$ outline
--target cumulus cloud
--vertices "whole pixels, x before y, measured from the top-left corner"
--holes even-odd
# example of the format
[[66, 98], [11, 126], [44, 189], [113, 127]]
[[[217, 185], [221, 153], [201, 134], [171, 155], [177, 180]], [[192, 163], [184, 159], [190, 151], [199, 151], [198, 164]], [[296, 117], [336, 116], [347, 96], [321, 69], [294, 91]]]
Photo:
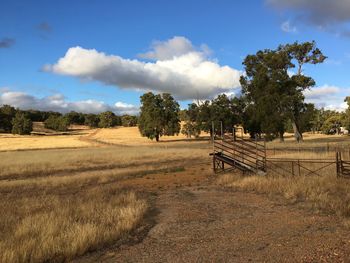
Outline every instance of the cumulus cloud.
[[281, 30], [288, 33], [295, 33], [297, 32], [297, 28], [294, 26], [292, 26], [289, 20], [286, 21], [281, 24]]
[[335, 26], [341, 24], [345, 27], [345, 23], [350, 21], [350, 0], [265, 0], [268, 4], [279, 9], [290, 11], [294, 12], [296, 22], [297, 21], [302, 21], [309, 24], [315, 25], [319, 28], [324, 30], [335, 31], [340, 31], [338, 33], [345, 35], [350, 35], [350, 31], [346, 27], [341, 29], [336, 29]]
[[347, 108], [347, 104], [343, 102], [344, 98], [341, 93], [342, 89], [336, 86], [327, 85], [327, 84], [322, 86], [310, 89], [311, 90], [305, 90], [304, 93], [305, 98], [306, 102], [313, 103], [319, 108], [323, 107], [323, 108], [332, 110], [343, 111]]
[[208, 59], [207, 55], [208, 49], [202, 46], [201, 50], [196, 50], [193, 46], [190, 41], [182, 37], [176, 37], [164, 42], [158, 42], [153, 45], [153, 50], [143, 54], [143, 56], [156, 61], [152, 62], [147, 62], [135, 59], [128, 59], [115, 55], [108, 55], [93, 49], [87, 49], [77, 46], [68, 49], [65, 55], [52, 65], [47, 65], [43, 67], [44, 71], [52, 72], [58, 74], [73, 76], [85, 81], [98, 81], [106, 85], [110, 85], [125, 89], [160, 92], [168, 92], [174, 95], [178, 99], [203, 99], [212, 97], [223, 92], [228, 92], [240, 87], [239, 79], [241, 75], [239, 71], [228, 66], [221, 66], [216, 61]]
[[12, 47], [15, 43], [15, 39], [11, 38], [2, 38], [0, 41], [0, 48], [8, 48]]
[[128, 114], [136, 115], [139, 111], [138, 107], [134, 105], [121, 102], [118, 102], [111, 106], [101, 101], [93, 100], [92, 99], [79, 101], [75, 101], [71, 102], [66, 100], [66, 99], [62, 94], [58, 94], [41, 98], [36, 97], [23, 92], [18, 92], [5, 90], [0, 95], [0, 105], [7, 104], [25, 110], [31, 109], [47, 111], [55, 111], [65, 113], [70, 111], [74, 111], [86, 113], [98, 113], [106, 111], [112, 111], [119, 115]]

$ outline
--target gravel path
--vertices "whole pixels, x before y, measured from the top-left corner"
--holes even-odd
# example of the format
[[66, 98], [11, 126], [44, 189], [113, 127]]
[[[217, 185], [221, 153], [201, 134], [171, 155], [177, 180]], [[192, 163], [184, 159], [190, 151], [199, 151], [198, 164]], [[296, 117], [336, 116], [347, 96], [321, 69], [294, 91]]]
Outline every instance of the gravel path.
[[133, 244], [125, 245], [96, 252], [80, 260], [84, 262], [350, 262], [350, 231], [345, 229], [336, 217], [315, 214], [299, 208], [293, 205], [282, 205], [270, 200], [264, 196], [245, 192], [226, 190], [213, 185], [208, 186], [184, 187], [159, 191], [154, 204], [159, 213], [153, 217], [156, 223], [142, 240]]

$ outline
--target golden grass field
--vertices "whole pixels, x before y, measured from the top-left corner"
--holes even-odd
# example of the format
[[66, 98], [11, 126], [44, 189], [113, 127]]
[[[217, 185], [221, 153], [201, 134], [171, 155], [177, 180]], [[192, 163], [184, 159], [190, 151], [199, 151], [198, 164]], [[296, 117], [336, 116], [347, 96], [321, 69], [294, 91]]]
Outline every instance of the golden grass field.
[[[212, 148], [207, 140], [190, 140], [182, 135], [176, 136], [162, 137], [159, 143], [141, 137], [136, 127], [126, 128], [118, 128], [109, 129], [83, 129], [74, 135], [24, 136], [0, 135], [0, 218], [0, 262], [57, 262], [68, 261], [87, 252], [106, 246], [124, 238], [130, 231], [140, 224], [151, 206], [142, 186], [143, 182], [153, 186], [154, 182], [148, 180], [140, 181], [137, 189], [135, 181], [127, 184], [123, 182], [137, 178], [144, 178], [157, 173], [159, 182], [165, 179], [164, 174], [170, 173], [174, 174], [173, 180], [181, 184], [188, 176], [196, 177], [212, 171], [200, 169], [195, 164], [205, 163], [208, 168], [211, 160], [208, 155]], [[329, 175], [322, 177], [313, 176], [296, 178], [251, 176], [243, 177], [236, 174], [226, 174], [218, 176], [218, 183], [223, 186], [264, 193], [274, 196], [281, 196], [293, 202], [307, 202], [316, 208], [346, 217], [350, 217], [350, 181], [343, 179], [338, 180], [331, 170]], [[349, 144], [349, 137], [314, 135], [306, 135], [304, 146], [336, 143]], [[328, 154], [298, 152], [288, 156], [315, 158], [328, 156]], [[294, 144], [287, 139], [285, 143], [270, 142], [267, 147], [281, 147]], [[164, 181], [165, 186], [169, 183]]]
[[[124, 186], [121, 182], [130, 178], [138, 178], [150, 174], [182, 171], [190, 162], [206, 160], [209, 145], [206, 141], [200, 146], [195, 143], [177, 145], [148, 142], [139, 136], [136, 128], [100, 129], [101, 135], [94, 130], [88, 131], [84, 135], [42, 136], [2, 136], [0, 140], [0, 212], [0, 262], [57, 262], [68, 261], [89, 251], [114, 243], [138, 225], [149, 207], [148, 201], [128, 185]], [[116, 143], [115, 139], [122, 134], [128, 134], [132, 137], [117, 140], [118, 144], [125, 143], [125, 145], [111, 145], [98, 143], [98, 139], [108, 143]], [[145, 142], [140, 146], [135, 146], [139, 140]], [[130, 138], [134, 143], [127, 143]], [[49, 149], [57, 147], [63, 149]]]

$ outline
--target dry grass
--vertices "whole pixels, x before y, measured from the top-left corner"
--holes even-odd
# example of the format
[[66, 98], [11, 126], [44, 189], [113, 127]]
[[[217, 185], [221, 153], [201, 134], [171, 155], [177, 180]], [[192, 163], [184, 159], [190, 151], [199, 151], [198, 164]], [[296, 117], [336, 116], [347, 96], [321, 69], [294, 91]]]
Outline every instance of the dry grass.
[[[233, 174], [226, 174], [218, 178], [218, 183], [221, 185], [249, 191], [254, 191], [272, 196], [282, 196], [291, 203], [300, 202], [304, 202], [319, 210], [325, 211], [346, 217], [350, 217], [350, 183], [349, 179], [336, 178], [336, 171], [335, 164], [318, 171], [321, 176], [310, 174], [307, 176], [302, 175], [310, 172], [301, 167], [302, 176], [291, 176], [291, 174], [284, 174], [282, 170], [276, 169], [279, 174], [270, 172], [267, 176], [247, 176], [245, 177]], [[280, 158], [301, 159], [328, 159], [335, 160], [334, 152], [301, 152], [281, 153], [273, 157]], [[304, 166], [312, 170], [320, 168], [322, 164], [303, 163]], [[290, 170], [289, 163], [278, 163], [283, 167]], [[295, 165], [295, 170], [297, 169]]]
[[276, 148], [276, 149], [287, 148], [313, 148], [328, 147], [333, 148], [337, 147], [344, 148], [350, 148], [350, 136], [338, 135], [330, 135], [320, 134], [304, 133], [303, 135], [304, 141], [300, 143], [296, 143], [292, 134], [286, 134], [284, 143], [280, 143], [278, 139], [267, 143], [267, 148], [271, 149]]
[[[175, 142], [183, 140], [184, 141], [190, 140], [185, 135], [181, 134], [177, 136], [162, 136], [160, 139], [161, 142], [156, 142], [154, 139], [153, 141], [145, 137], [141, 136], [137, 127], [117, 127], [119, 128], [100, 129], [95, 135], [91, 136], [91, 140], [92, 139], [102, 142], [110, 143], [120, 145], [157, 145], [166, 142], [169, 144], [171, 142]], [[206, 134], [202, 134], [202, 137], [208, 135]]]
[[350, 185], [348, 180], [344, 179], [337, 179], [332, 175], [321, 177], [316, 176], [300, 177], [265, 177], [257, 176], [243, 177], [235, 175], [225, 174], [218, 181], [219, 184], [244, 190], [267, 194], [271, 196], [277, 195], [282, 196], [287, 200], [294, 203], [297, 202], [307, 202], [317, 209], [343, 216], [348, 217], [350, 216]]
[[42, 193], [37, 193], [33, 196], [17, 197], [7, 196], [0, 203], [0, 209], [4, 212], [0, 217], [0, 230], [1, 234], [0, 249], [0, 262], [59, 262], [66, 261], [91, 250], [119, 239], [138, 224], [142, 218], [147, 208], [146, 202], [137, 198], [133, 192], [122, 193], [112, 188], [107, 189], [98, 188], [81, 194], [71, 194], [59, 195]]
[[87, 147], [92, 145], [88, 142], [80, 140], [80, 136], [76, 135], [47, 136], [24, 136], [5, 134], [7, 135], [1, 134], [0, 137], [0, 151], [9, 151], [31, 149], [45, 149], [64, 148], [68, 148]]
[[[182, 171], [185, 167], [195, 161], [208, 161], [208, 154], [210, 146], [207, 142], [189, 143], [183, 141], [175, 144], [169, 143], [150, 144], [138, 147], [132, 146], [110, 146], [73, 149], [54, 149], [0, 152], [0, 221], [0, 262], [57, 262], [68, 261], [87, 252], [116, 242], [127, 236], [128, 232], [140, 223], [148, 207], [147, 201], [132, 190], [128, 184], [123, 184], [124, 180], [144, 176], [148, 174], [171, 171]], [[36, 138], [54, 141], [63, 136], [37, 137]], [[25, 147], [28, 142], [26, 137], [17, 137]]]

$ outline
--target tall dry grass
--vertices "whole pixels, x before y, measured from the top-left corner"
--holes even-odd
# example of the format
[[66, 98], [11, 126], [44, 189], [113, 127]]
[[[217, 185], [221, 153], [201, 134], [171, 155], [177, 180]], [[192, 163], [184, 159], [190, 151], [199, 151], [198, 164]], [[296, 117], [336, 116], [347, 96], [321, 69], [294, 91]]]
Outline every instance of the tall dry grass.
[[[313, 174], [301, 167], [301, 175], [292, 176], [292, 175], [276, 168], [272, 173], [268, 166], [266, 176], [242, 176], [235, 174], [225, 174], [218, 178], [218, 184], [223, 186], [266, 194], [270, 196], [281, 196], [286, 200], [293, 203], [305, 202], [318, 210], [324, 211], [346, 217], [350, 217], [350, 179], [338, 178], [336, 174], [336, 169], [335, 164], [320, 170], [316, 172], [320, 175]], [[336, 161], [334, 153], [324, 152], [302, 152], [282, 153], [272, 157], [300, 160], [307, 159], [328, 159]], [[302, 165], [314, 171], [322, 166], [322, 164], [302, 163]], [[290, 163], [278, 163], [283, 169], [290, 170]]]
[[124, 189], [122, 180], [143, 176], [147, 174], [182, 169], [196, 161], [208, 160], [208, 149], [210, 145], [205, 142], [201, 144], [187, 144], [181, 142], [176, 145], [163, 145], [132, 147], [121, 146], [105, 147], [100, 148], [4, 152], [0, 152], [0, 262], [57, 262], [68, 261], [87, 252], [110, 244], [122, 239], [132, 229], [139, 224], [147, 210], [148, 205], [145, 196], [141, 197], [131, 189]]
[[254, 176], [244, 177], [230, 174], [226, 174], [218, 179], [218, 183], [225, 186], [250, 191], [267, 194], [270, 196], [281, 196], [290, 202], [294, 203], [301, 202], [308, 202], [314, 208], [346, 217], [350, 217], [350, 185], [348, 180], [337, 178], [332, 175], [321, 177], [317, 176], [285, 177], [272, 177]]
[[0, 202], [0, 208], [3, 212], [0, 217], [0, 231], [1, 235], [0, 246], [0, 262], [11, 262], [61, 262], [69, 260], [88, 251], [119, 239], [138, 224], [146, 211], [147, 207], [145, 200], [140, 199], [132, 192], [123, 193], [112, 188], [106, 189], [98, 188], [81, 194], [71, 194], [61, 195], [37, 193], [33, 196], [20, 197], [14, 198], [8, 197]]

